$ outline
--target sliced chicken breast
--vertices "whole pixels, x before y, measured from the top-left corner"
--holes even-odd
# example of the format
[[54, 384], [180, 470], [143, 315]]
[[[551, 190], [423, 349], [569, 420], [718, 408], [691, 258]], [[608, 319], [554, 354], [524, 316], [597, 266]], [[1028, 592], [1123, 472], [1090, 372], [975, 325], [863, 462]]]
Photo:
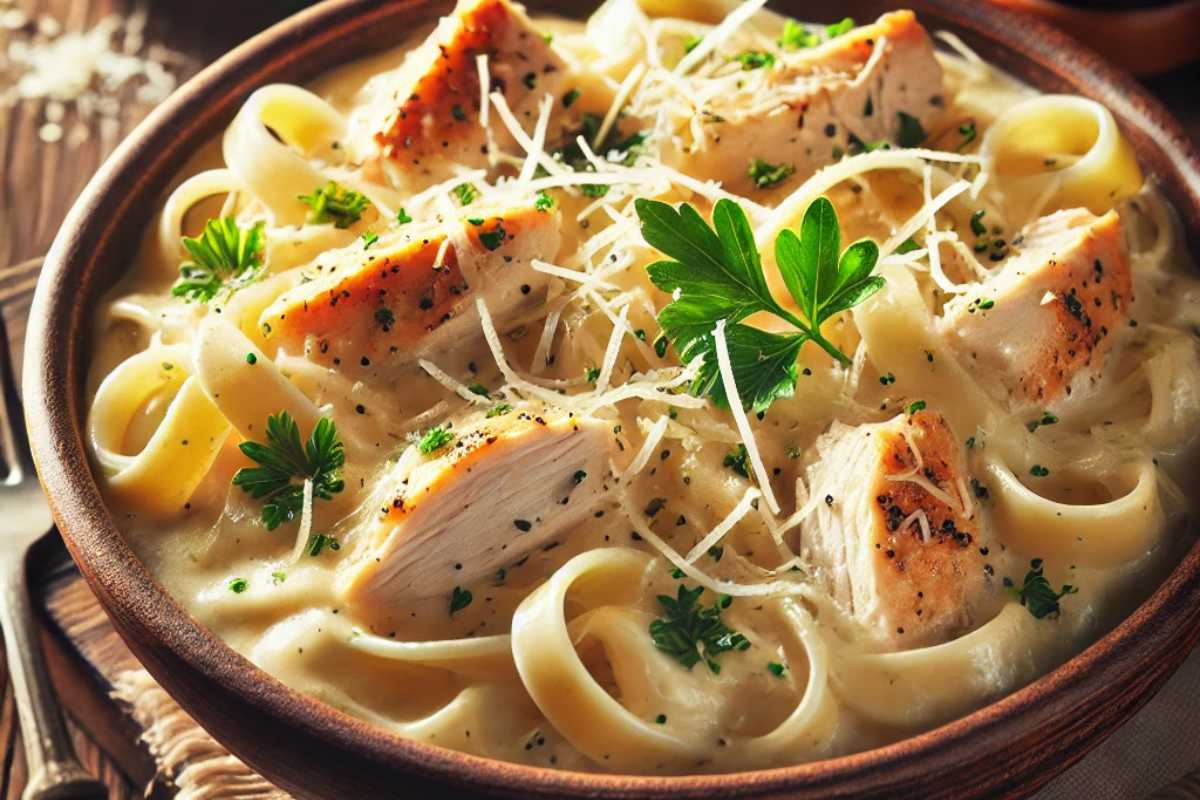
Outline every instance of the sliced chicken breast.
[[1117, 329], [1125, 323], [1133, 296], [1131, 274], [1122, 241], [1119, 216], [1111, 211], [1099, 218], [1085, 209], [1069, 209], [1039, 219], [1012, 240], [1016, 251], [997, 274], [982, 284], [978, 292], [962, 295], [947, 305], [939, 326], [958, 359], [986, 388], [1013, 408], [1055, 408], [1089, 394], [1101, 381]]
[[521, 559], [523, 555], [565, 534], [586, 515], [603, 494], [612, 442], [611, 424], [592, 419], [580, 419], [570, 414], [514, 410], [499, 417], [478, 419], [451, 429], [456, 438], [436, 453], [424, 455], [412, 446], [388, 479], [395, 492], [358, 548], [341, 584], [341, 593], [351, 602], [389, 608], [411, 599], [450, 594], [454, 587], [471, 583]]
[[886, 648], [907, 649], [948, 640], [971, 625], [971, 609], [990, 586], [984, 563], [985, 546], [980, 535], [960, 441], [941, 414], [923, 411], [884, 422], [851, 427], [837, 423], [817, 441], [818, 459], [808, 470], [809, 486], [818, 504], [802, 528], [802, 547], [837, 602]]
[[[795, 184], [846, 154], [885, 141], [913, 147], [936, 122], [944, 105], [942, 70], [935, 58], [931, 39], [910, 10], [884, 14], [877, 22], [854, 30], [817, 47], [779, 56], [775, 65], [738, 76], [751, 76], [731, 90], [712, 92], [713, 78], [689, 77], [695, 97], [709, 97], [698, 109], [708, 131], [705, 142], [683, 150], [680, 167], [696, 177], [720, 180], [728, 190], [751, 196], [768, 186]], [[760, 160], [781, 169], [779, 175], [751, 174], [751, 165]]]
[[[476, 56], [486, 54], [491, 90], [502, 93], [517, 119], [527, 131], [532, 129], [539, 103], [546, 94], [560, 99], [564, 89], [566, 65], [521, 9], [507, 0], [461, 0], [455, 10], [378, 90], [365, 116], [364, 140], [352, 144], [358, 155], [374, 157], [396, 185], [411, 189], [451, 177], [456, 169], [488, 165], [487, 138], [480, 124], [481, 88]], [[513, 140], [493, 109], [491, 126], [496, 144], [511, 151]]]
[[554, 260], [560, 241], [558, 215], [524, 206], [501, 211], [487, 212], [437, 229], [416, 230], [387, 243], [381, 242], [366, 250], [360, 243], [332, 255], [314, 268], [319, 276], [284, 293], [264, 310], [259, 320], [267, 343], [347, 371], [369, 368], [376, 371], [412, 360], [418, 354], [438, 349], [445, 342], [480, 334], [474, 297], [481, 292], [493, 316], [502, 321], [539, 307], [545, 300], [548, 277], [529, 266], [534, 258]]

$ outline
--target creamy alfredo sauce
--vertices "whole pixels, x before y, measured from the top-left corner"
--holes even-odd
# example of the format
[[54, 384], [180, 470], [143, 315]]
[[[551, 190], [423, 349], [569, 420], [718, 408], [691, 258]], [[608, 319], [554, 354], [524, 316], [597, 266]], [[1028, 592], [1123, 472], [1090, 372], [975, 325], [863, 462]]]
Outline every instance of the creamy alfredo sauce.
[[[1037, 96], [945, 40], [928, 128], [889, 147], [831, 134], [816, 156], [793, 141], [766, 139], [744, 151], [733, 133], [712, 133], [743, 115], [769, 138], [772, 114], [753, 108], [781, 92], [792, 115], [803, 93], [844, 91], [856, 72], [874, 64], [843, 64], [839, 37], [864, 37], [846, 28], [784, 27], [784, 19], [744, 5], [724, 22], [686, 18], [685, 3], [608, 2], [588, 24], [533, 20], [565, 67], [545, 111], [489, 109], [492, 161], [447, 167], [447, 176], [380, 155], [372, 136], [398, 102], [394, 88], [430, 66], [414, 48], [430, 31], [301, 89], [264, 88], [247, 105], [223, 139], [199, 153], [173, 187], [128, 274], [96, 311], [90, 420], [96, 470], [136, 551], [180, 603], [238, 651], [291, 687], [410, 738], [515, 762], [603, 772], [683, 773], [763, 768], [871, 748], [956, 717], [1025, 683], [1086, 645], [1145, 594], [1178, 550], [1169, 544], [1186, 505], [1171, 476], [1186, 469], [1185, 454], [1200, 406], [1194, 329], [1197, 292], [1169, 208], [1141, 175], [1104, 109], [1078, 99]], [[673, 300], [653, 286], [645, 266], [665, 256], [644, 243], [634, 198], [691, 203], [707, 218], [716, 200], [732, 196], [757, 233], [764, 271], [775, 297], [789, 297], [774, 258], [774, 239], [824, 194], [836, 209], [843, 244], [868, 236], [882, 248], [875, 272], [887, 285], [849, 310], [827, 319], [821, 334], [849, 360], [844, 366], [811, 341], [799, 350], [793, 394], [740, 418], [686, 389], [700, 364], [683, 365], [655, 316]], [[267, 309], [337, 266], [345, 272], [424, 237], [465, 254], [470, 229], [497, 210], [549, 215], [558, 244], [521, 265], [539, 280], [537, 303], [509, 301], [481, 284], [461, 309], [463, 327], [431, 347], [358, 357], [359, 339], [336, 340], [332, 361], [318, 337], [280, 346]], [[1058, 209], [1088, 208], [1088, 220], [1118, 212], [1131, 290], [1112, 300], [1115, 322], [1085, 393], [1028, 403], [954, 346], [956, 309], [964, 327], [1023, 302], [1030, 308], [1060, 304], [1081, 321], [1074, 288], [1024, 298], [995, 281], [1008, 263], [1023, 255], [1037, 268], [1064, 256], [1062, 239], [1040, 256], [1020, 233]], [[264, 439], [266, 416], [288, 409], [307, 438], [317, 417], [333, 422], [344, 448], [343, 487], [326, 499], [303, 495], [296, 514], [270, 531], [264, 522], [264, 502], [231, 483], [252, 463], [237, 445]], [[183, 261], [180, 235], [198, 237], [207, 219], [263, 224], [262, 274], [205, 302], [171, 295]], [[454, 472], [455, 449], [563, 418], [591, 426], [604, 448], [601, 469], [582, 478], [550, 454], [466, 476]], [[431, 471], [427, 504], [458, 502], [453, 480], [484, 482], [475, 498], [486, 514], [451, 513], [446, 527], [403, 556], [416, 561], [391, 582], [355, 584], [370, 562], [400, 557], [390, 538], [416, 534], [399, 509], [419, 469]], [[577, 504], [524, 520], [509, 509], [524, 472], [551, 463], [551, 479], [588, 490]], [[298, 198], [333, 182], [369, 201], [354, 217], [321, 216]], [[574, 162], [537, 160], [607, 125], [627, 147]], [[334, 328], [400, 327], [404, 304], [376, 312], [347, 309]], [[690, 635], [660, 597], [703, 586]], [[1016, 317], [1008, 330], [1013, 365], [1021, 351], [1063, 331], [1028, 327]], [[483, 576], [475, 563], [451, 564], [455, 550], [495, 541]], [[851, 500], [890, 474], [896, 495]], [[901, 463], [882, 462], [873, 443], [891, 435]], [[480, 96], [461, 97], [467, 124], [479, 126]], [[729, 195], [707, 180], [736, 162]], [[865, 45], [881, 63], [894, 56], [885, 37]], [[778, 332], [788, 330], [768, 313], [747, 323]], [[596, 171], [607, 191], [569, 176]], [[894, 590], [911, 620], [897, 625]], [[851, 541], [884, 544], [856, 556]], [[529, 549], [520, 536], [553, 531]]]

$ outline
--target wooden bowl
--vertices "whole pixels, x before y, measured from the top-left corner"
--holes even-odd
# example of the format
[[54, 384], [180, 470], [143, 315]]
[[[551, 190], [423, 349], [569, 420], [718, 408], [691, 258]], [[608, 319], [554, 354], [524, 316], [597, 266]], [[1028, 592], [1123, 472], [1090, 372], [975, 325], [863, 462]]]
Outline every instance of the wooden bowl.
[[[1025, 794], [1063, 770], [1131, 715], [1177, 667], [1200, 635], [1200, 546], [1194, 546], [1155, 593], [1118, 627], [1074, 659], [1027, 687], [956, 722], [886, 747], [850, 756], [767, 771], [669, 778], [599, 775], [547, 770], [493, 761], [400, 738], [292, 691], [239, 655], [183, 611], [129, 549], [94, 481], [81, 434], [88, 323], [95, 301], [128, 263], [169, 179], [200, 144], [219, 132], [253, 88], [274, 81], [302, 82], [337, 64], [383, 48], [450, 9], [452, 3], [417, 0], [331, 0], [278, 25], [231, 52], [186, 84], [144, 121], [106, 162], [75, 204], [47, 257], [30, 321], [24, 383], [33, 450], [60, 529], [79, 567], [129, 646], [164, 688], [223, 744], [272, 781], [301, 798], [427, 797], [453, 786], [453, 796], [723, 798], [829, 797], [834, 795], [951, 797]], [[1132, 81], [1058, 31], [993, 7], [942, 0], [912, 0], [929, 28], [953, 30], [982, 55], [1044, 90], [1076, 92], [1097, 99], [1114, 111], [1148, 172], [1157, 176], [1189, 230], [1194, 253], [1200, 228], [1200, 161], [1170, 115]], [[776, 2], [778, 9], [813, 19], [873, 18], [891, 4], [866, 0], [803, 2]], [[531, 2], [535, 9], [569, 11], [576, 3]]]

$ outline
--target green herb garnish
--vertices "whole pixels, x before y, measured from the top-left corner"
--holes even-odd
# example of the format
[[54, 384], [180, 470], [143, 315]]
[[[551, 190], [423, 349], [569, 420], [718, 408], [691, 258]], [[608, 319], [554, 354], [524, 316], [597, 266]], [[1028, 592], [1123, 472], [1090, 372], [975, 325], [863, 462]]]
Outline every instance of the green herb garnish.
[[733, 56], [732, 60], [741, 64], [743, 70], [748, 71], [772, 66], [776, 61], [775, 55], [769, 52], [763, 51], [754, 51], [753, 50], [743, 52]]
[[418, 442], [418, 449], [422, 454], [429, 455], [441, 449], [450, 443], [454, 439], [454, 435], [448, 430], [440, 426], [437, 426], [428, 430]]
[[1005, 578], [1004, 583], [1009, 592], [1036, 618], [1057, 617], [1061, 610], [1060, 599], [1067, 595], [1076, 593], [1079, 588], [1065, 583], [1060, 591], [1055, 592], [1043, 574], [1043, 560], [1035, 557], [1030, 563], [1030, 570], [1026, 573], [1022, 586], [1016, 587], [1010, 579]]
[[[802, 345], [811, 339], [842, 364], [849, 366], [850, 359], [819, 333], [824, 321], [862, 302], [884, 285], [884, 278], [871, 275], [878, 258], [878, 246], [865, 238], [850, 245], [839, 257], [840, 233], [836, 212], [829, 200], [821, 196], [805, 211], [800, 237], [790, 230], [781, 231], [775, 242], [776, 261], [785, 285], [798, 305], [803, 319], [780, 305], [769, 291], [752, 229], [741, 206], [729, 199], [718, 200], [713, 213], [715, 231], [692, 206], [685, 203], [677, 210], [659, 201], [639, 199], [635, 202], [645, 241], [675, 260], [654, 262], [647, 269], [652, 282], [661, 290], [679, 295], [657, 315], [660, 327], [685, 363], [702, 356], [704, 364], [689, 389], [694, 395], [711, 395], [720, 406], [729, 405], [719, 371], [713, 332], [718, 321], [726, 321], [725, 333], [732, 370], [744, 406], [762, 412], [777, 398], [792, 395], [798, 376], [796, 362]], [[796, 327], [797, 333], [778, 334], [741, 324], [742, 319], [764, 310]]]
[[734, 472], [745, 478], [750, 478], [750, 467], [748, 459], [748, 452], [745, 444], [739, 444], [735, 449], [726, 454], [723, 460], [723, 466], [730, 469]]
[[501, 220], [497, 220], [495, 227], [488, 231], [479, 231], [478, 236], [480, 242], [488, 251], [494, 251], [500, 247], [506, 237], [507, 233]]
[[977, 138], [977, 130], [975, 120], [970, 120], [958, 126], [958, 132], [963, 138], [956, 150], [961, 152]]
[[412, 222], [413, 218], [408, 214], [404, 208], [400, 208], [397, 213], [396, 217], [397, 225], [403, 225]]
[[1050, 474], [1050, 470], [1047, 468], [1039, 464], [1034, 464], [1030, 470], [1030, 474], [1034, 477], [1045, 477]]
[[554, 207], [555, 203], [553, 197], [543, 190], [538, 192], [536, 196], [534, 206], [536, 210], [543, 212], [547, 212]]
[[306, 551], [310, 557], [318, 557], [322, 551], [327, 548], [333, 551], [339, 550], [341, 546], [339, 541], [335, 537], [321, 533], [316, 533], [311, 535], [306, 547]]
[[856, 24], [854, 19], [850, 17], [846, 17], [836, 23], [827, 25], [825, 29], [826, 40], [831, 39], [849, 32], [854, 28]]
[[258, 500], [266, 500], [261, 513], [261, 519], [269, 530], [273, 530], [283, 523], [292, 521], [301, 513], [304, 502], [304, 481], [311, 481], [313, 498], [329, 500], [344, 488], [341, 472], [345, 460], [343, 444], [339, 438], [333, 421], [326, 416], [319, 419], [307, 441], [302, 442], [299, 427], [285, 410], [266, 419], [266, 443], [247, 441], [239, 445], [241, 452], [260, 466], [239, 469], [231, 482]]
[[771, 164], [761, 159], [753, 159], [748, 168], [748, 174], [758, 188], [767, 188], [776, 185], [784, 180], [795, 172], [795, 166], [785, 163]]
[[462, 183], [455, 186], [452, 190], [462, 206], [466, 206], [475, 201], [478, 197], [478, 190], [472, 183]]
[[784, 49], [795, 50], [815, 46], [820, 40], [818, 35], [810, 31], [794, 20], [788, 18], [785, 22], [778, 44]]
[[382, 307], [375, 310], [374, 317], [376, 323], [386, 330], [390, 328], [395, 322], [395, 314], [388, 308]]
[[767, 666], [768, 671], [777, 678], [782, 678], [785, 672], [786, 668], [782, 663], [776, 662], [769, 662]]
[[318, 187], [310, 195], [301, 195], [297, 198], [311, 209], [307, 219], [309, 223], [319, 224], [332, 222], [337, 228], [346, 228], [357, 222], [370, 203], [369, 199], [359, 192], [344, 188], [332, 180], [323, 187]]
[[246, 579], [238, 577], [239, 578], [234, 578], [229, 581], [228, 586], [229, 590], [236, 594], [244, 593], [248, 587], [248, 583]]
[[719, 674], [720, 666], [715, 659], [722, 653], [732, 650], [744, 651], [751, 646], [746, 637], [730, 629], [721, 621], [720, 612], [729, 605], [720, 600], [711, 607], [700, 606], [698, 601], [704, 590], [700, 585], [691, 590], [681, 584], [675, 598], [660, 594], [656, 598], [666, 613], [666, 618], [652, 620], [648, 630], [655, 645], [690, 670], [697, 663], [703, 660], [714, 674]]
[[485, 417], [489, 419], [504, 415], [510, 412], [512, 409], [511, 405], [507, 403], [501, 403], [492, 407], [486, 412]]
[[581, 91], [577, 88], [573, 88], [566, 93], [565, 93], [562, 99], [563, 107], [566, 108], [570, 108], [581, 95]]
[[473, 596], [471, 592], [460, 587], [456, 586], [453, 590], [449, 606], [449, 613], [452, 615], [470, 605], [473, 600]]
[[259, 222], [247, 229], [240, 228], [233, 217], [209, 219], [199, 237], [183, 237], [180, 241], [192, 258], [180, 265], [180, 276], [171, 289], [172, 296], [184, 298], [188, 302], [210, 302], [224, 291], [228, 295], [261, 278], [263, 263], [262, 259], [265, 239], [263, 222]]

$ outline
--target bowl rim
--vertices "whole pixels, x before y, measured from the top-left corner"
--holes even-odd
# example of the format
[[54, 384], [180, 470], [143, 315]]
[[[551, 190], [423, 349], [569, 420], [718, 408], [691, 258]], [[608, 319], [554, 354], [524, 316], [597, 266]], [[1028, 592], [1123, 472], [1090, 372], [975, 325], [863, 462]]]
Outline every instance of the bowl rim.
[[[70, 301], [73, 287], [116, 247], [122, 213], [150, 189], [166, 157], [154, 153], [174, 137], [188, 154], [202, 142], [203, 114], [194, 122], [186, 116], [209, 103], [236, 106], [253, 88], [290, 70], [305, 72], [298, 62], [304, 54], [377, 24], [389, 25], [437, 4], [418, 0], [330, 0], [275, 25], [225, 55], [183, 85], [136, 128], [109, 157], [73, 205], [44, 263], [28, 325], [24, 378], [27, 419], [35, 459], [57, 523], [76, 562], [125, 639], [148, 638], [162, 653], [147, 663], [161, 682], [168, 662], [179, 663], [223, 683], [231, 695], [290, 728], [355, 749], [377, 763], [399, 764], [416, 776], [466, 788], [537, 794], [676, 797], [752, 796], [825, 787], [879, 789], [881, 773], [917, 764], [924, 775], [942, 774], [960, 764], [962, 747], [1006, 749], [1031, 730], [1064, 730], [1063, 711], [1088, 708], [1102, 688], [1120, 684], [1154, 686], [1166, 678], [1200, 635], [1200, 542], [1196, 542], [1158, 588], [1123, 621], [1072, 659], [1017, 691], [952, 722], [883, 747], [826, 760], [764, 770], [683, 776], [635, 776], [563, 771], [503, 762], [402, 738], [292, 690], [233, 650], [179, 606], [127, 546], [96, 485], [83, 442], [79, 364], [86, 309]], [[916, 0], [908, 5], [939, 16], [1011, 50], [1017, 57], [1066, 75], [1069, 82], [1091, 81], [1104, 102], [1127, 124], [1153, 134], [1176, 174], [1188, 236], [1200, 232], [1200, 157], [1171, 115], [1128, 77], [1050, 26], [985, 4], [957, 4], [950, 0]], [[1131, 698], [1109, 697], [1127, 718], [1150, 693]], [[1066, 742], [1055, 755], [1067, 764], [1087, 752]], [[1066, 74], [1051, 59], [1053, 50], [1067, 52], [1074, 64]], [[311, 71], [309, 78], [347, 60], [341, 59]], [[992, 777], [981, 788], [1003, 785]]]

